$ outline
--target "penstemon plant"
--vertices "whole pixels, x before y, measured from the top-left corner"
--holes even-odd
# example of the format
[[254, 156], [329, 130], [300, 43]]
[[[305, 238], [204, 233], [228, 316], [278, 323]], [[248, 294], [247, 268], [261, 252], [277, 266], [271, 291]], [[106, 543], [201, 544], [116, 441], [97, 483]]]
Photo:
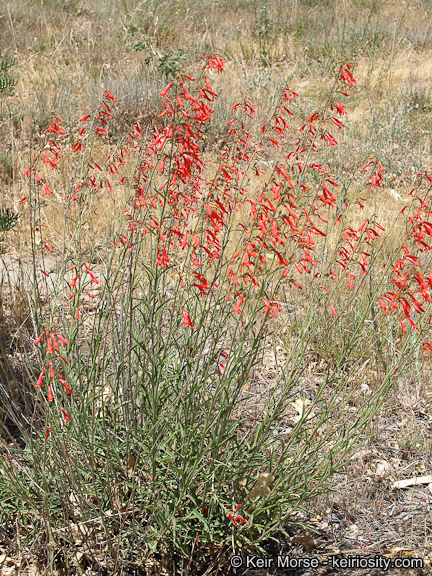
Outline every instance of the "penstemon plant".
[[[22, 428], [24, 461], [17, 467], [1, 463], [0, 493], [13, 495], [1, 501], [2, 521], [28, 524], [27, 513], [32, 510], [53, 556], [61, 549], [66, 565], [76, 564], [74, 549], [84, 545], [88, 559], [96, 563], [109, 556], [113, 573], [128, 565], [142, 565], [150, 555], [169, 563], [174, 573], [186, 559], [217, 567], [232, 553], [258, 548], [278, 530], [286, 534], [287, 523], [297, 523], [308, 502], [329, 490], [332, 477], [345, 471], [352, 449], [366, 437], [369, 425], [381, 408], [386, 394], [419, 346], [432, 351], [428, 338], [432, 280], [429, 270], [427, 237], [432, 234], [429, 175], [420, 175], [409, 206], [397, 217], [407, 225], [401, 247], [389, 246], [375, 212], [361, 221], [366, 186], [376, 198], [383, 183], [384, 166], [374, 157], [357, 173], [357, 193], [338, 201], [339, 179], [326, 168], [322, 159], [337, 143], [337, 134], [345, 128], [346, 104], [339, 103], [356, 84], [349, 63], [341, 67], [323, 108], [302, 122], [297, 93], [286, 86], [267, 126], [254, 128], [255, 105], [247, 98], [233, 106], [226, 141], [221, 151], [204, 150], [207, 127], [211, 124], [217, 97], [210, 79], [227, 64], [219, 55], [208, 55], [198, 77], [181, 74], [161, 91], [162, 110], [157, 125], [149, 131], [138, 124], [115, 146], [109, 139], [116, 98], [106, 91], [98, 108], [80, 119], [78, 128], [56, 117], [48, 128], [46, 144], [27, 171], [31, 191], [20, 203], [27, 208], [32, 222], [34, 350], [29, 366], [35, 375], [33, 389], [38, 418]], [[73, 178], [63, 199], [64, 218], [57, 245], [44, 241], [42, 204], [59, 196], [50, 182], [51, 172], [58, 170], [72, 137]], [[276, 384], [259, 395], [255, 388], [262, 353], [277, 334], [286, 334], [287, 357]], [[308, 399], [304, 397], [306, 371], [324, 340], [342, 335], [339, 350]], [[92, 228], [91, 218], [105, 194], [119, 194], [127, 194], [121, 213], [105, 232]], [[359, 400], [365, 361], [377, 353], [382, 369], [380, 385]], [[386, 344], [397, 323], [407, 335], [397, 347]], [[56, 259], [56, 272], [46, 270], [38, 254]], [[114, 150], [102, 160], [104, 141]], [[293, 421], [293, 406], [300, 406]]]

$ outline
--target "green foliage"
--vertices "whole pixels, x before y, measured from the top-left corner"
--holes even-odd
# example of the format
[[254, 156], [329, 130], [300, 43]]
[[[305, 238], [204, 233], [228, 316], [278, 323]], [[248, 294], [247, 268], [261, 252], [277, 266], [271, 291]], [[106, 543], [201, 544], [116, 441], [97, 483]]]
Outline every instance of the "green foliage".
[[[180, 72], [181, 68], [181, 62], [189, 59], [187, 51], [180, 49], [176, 50], [172, 50], [168, 53], [164, 53], [159, 56], [159, 55], [155, 58], [157, 69], [160, 73], [167, 77], [173, 77]], [[150, 56], [148, 60], [149, 63], [154, 59]]]
[[[278, 281], [274, 253], [247, 248], [251, 258], [257, 258], [265, 267], [259, 267], [257, 290], [234, 305], [229, 286], [240, 286], [235, 275], [231, 283], [232, 254], [256, 229], [254, 213], [244, 214], [241, 224], [248, 236], [242, 236], [236, 217], [248, 200], [248, 190], [224, 201], [227, 187], [236, 190], [253, 175], [256, 169], [248, 154], [238, 160], [237, 181], [227, 173], [226, 178], [212, 180], [213, 200], [204, 211], [201, 194], [191, 193], [191, 181], [185, 174], [214, 172], [213, 155], [201, 155], [202, 126], [214, 120], [208, 109], [207, 116], [189, 114], [186, 124], [181, 113], [165, 131], [172, 131], [160, 148], [157, 139], [130, 146], [131, 164], [117, 162], [129, 181], [135, 181], [114, 238], [125, 242], [99, 245], [90, 241], [88, 249], [83, 249], [83, 234], [89, 235], [93, 194], [83, 195], [87, 210], [76, 204], [67, 205], [64, 230], [71, 229], [71, 240], [57, 264], [59, 270], [77, 273], [74, 281], [56, 282], [49, 302], [40, 299], [35, 290], [31, 304], [37, 326], [38, 340], [30, 339], [38, 347], [27, 366], [36, 376], [32, 384], [33, 400], [43, 417], [25, 429], [26, 448], [22, 466], [0, 461], [0, 523], [29, 512], [34, 517], [32, 538], [39, 531], [49, 532], [49, 543], [56, 549], [73, 525], [87, 526], [89, 548], [108, 542], [111, 558], [142, 563], [142, 550], [168, 562], [180, 557], [208, 561], [209, 555], [218, 554], [221, 561], [234, 544], [237, 551], [264, 549], [264, 541], [278, 530], [287, 537], [287, 523], [298, 523], [298, 514], [311, 500], [328, 492], [333, 475], [344, 473], [351, 452], [365, 437], [386, 393], [398, 377], [398, 370], [406, 363], [409, 338], [400, 350], [388, 352], [380, 343], [374, 307], [383, 285], [375, 279], [370, 289], [371, 297], [360, 306], [346, 292], [345, 276], [331, 272], [347, 240], [344, 221], [341, 221], [336, 246], [314, 244], [316, 272], [304, 281], [302, 298], [286, 335], [287, 357], [274, 384], [257, 397], [254, 374], [279, 327], [290, 323], [281, 307], [278, 327], [270, 320], [278, 317], [275, 303], [272, 316], [263, 313], [263, 302], [269, 308], [282, 289], [287, 304], [294, 297], [289, 278]], [[366, 399], [360, 396], [364, 363], [377, 351], [387, 356], [381, 384]], [[193, 210], [195, 244], [172, 245], [171, 261], [161, 245], [162, 223], [167, 223], [166, 242]], [[151, 211], [136, 216], [145, 233], [132, 235], [129, 208], [136, 210], [136, 191], [141, 181], [134, 177], [140, 171], [147, 190], [155, 190]], [[322, 184], [315, 175], [302, 169], [296, 184], [304, 190], [297, 210], [308, 210]], [[170, 74], [180, 63], [168, 53], [157, 52], [147, 36], [135, 48], [149, 50], [150, 63], [154, 63], [161, 73]], [[227, 158], [237, 158], [239, 141], [249, 127], [242, 124], [252, 118], [250, 101], [235, 139], [227, 140], [221, 153], [221, 166], [226, 172]], [[312, 391], [304, 376], [319, 352], [327, 360], [325, 372]], [[91, 312], [81, 305], [90, 283], [97, 283], [104, 299]], [[77, 272], [83, 263], [107, 262], [103, 279]], [[349, 223], [355, 218], [345, 190], [334, 207]], [[212, 227], [212, 253], [197, 236]], [[164, 172], [175, 185], [168, 193], [159, 176]], [[197, 262], [198, 243], [211, 258]], [[6, 212], [4, 229], [11, 229], [15, 217]], [[260, 172], [267, 175], [269, 189], [274, 182], [274, 170]], [[64, 555], [77, 553], [74, 537]], [[152, 146], [152, 163], [140, 153]], [[257, 161], [265, 157], [260, 147], [252, 152]], [[314, 158], [319, 162], [326, 149], [317, 148]], [[52, 352], [59, 342], [67, 346], [60, 354]], [[87, 167], [95, 154], [90, 140]], [[288, 249], [297, 249], [286, 233]], [[325, 248], [331, 248], [329, 257], [321, 258]], [[33, 230], [39, 225], [35, 210]], [[160, 223], [156, 232], [150, 223]]]
[[16, 84], [16, 81], [9, 77], [7, 73], [10, 68], [14, 65], [14, 61], [2, 60], [0, 64], [0, 94], [7, 92], [12, 93]]
[[189, 60], [189, 56], [188, 52], [182, 49], [170, 49], [166, 51], [157, 48], [155, 38], [148, 35], [143, 28], [139, 26], [135, 23], [131, 23], [128, 28], [127, 38], [130, 38], [130, 46], [136, 51], [147, 53], [145, 63], [154, 68], [163, 76], [169, 78], [175, 77], [180, 71], [182, 66], [181, 62]]
[[6, 232], [12, 230], [16, 224], [18, 219], [18, 215], [13, 213], [8, 209], [0, 208], [0, 232]]
[[[0, 208], [0, 245], [4, 240], [4, 235], [2, 234], [11, 230], [16, 226], [19, 216], [16, 214], [12, 213], [10, 209]], [[4, 248], [0, 247], [0, 254], [4, 254]]]

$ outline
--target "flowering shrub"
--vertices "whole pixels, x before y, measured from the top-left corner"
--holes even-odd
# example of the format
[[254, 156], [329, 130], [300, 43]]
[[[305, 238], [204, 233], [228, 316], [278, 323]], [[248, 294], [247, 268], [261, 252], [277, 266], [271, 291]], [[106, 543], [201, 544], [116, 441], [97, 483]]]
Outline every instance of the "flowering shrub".
[[[407, 350], [418, 343], [432, 352], [427, 336], [432, 277], [424, 260], [432, 227], [428, 200], [430, 176], [422, 175], [411, 195], [414, 202], [400, 213], [407, 228], [402, 245], [388, 258], [383, 228], [374, 214], [355, 224], [365, 207], [364, 191], [338, 202], [339, 182], [321, 160], [338, 142], [338, 133], [345, 128], [349, 90], [356, 85], [349, 63], [341, 67], [325, 106], [300, 122], [298, 94], [286, 86], [268, 123], [256, 130], [254, 104], [247, 98], [233, 106], [227, 142], [217, 157], [215, 150], [204, 152], [205, 128], [212, 120], [216, 95], [211, 78], [227, 64], [219, 55], [208, 55], [198, 78], [184, 74], [161, 90], [162, 111], [150, 137], [139, 123], [104, 161], [100, 159], [102, 144], [109, 139], [116, 98], [106, 91], [98, 109], [80, 118], [78, 129], [55, 117], [47, 132], [47, 144], [26, 172], [32, 184], [30, 195], [22, 200], [32, 214], [34, 234], [43, 235], [38, 205], [55, 197], [49, 174], [59, 168], [69, 137], [76, 170], [64, 199], [64, 236], [61, 246], [40, 242], [41, 251], [60, 255], [56, 276], [42, 267], [36, 269], [35, 294], [43, 281], [49, 283], [52, 295], [49, 311], [41, 301], [35, 301], [40, 363], [35, 368], [36, 401], [43, 405], [46, 421], [34, 452], [44, 456], [23, 469], [4, 468], [25, 506], [42, 510], [52, 526], [46, 536], [60, 546], [56, 534], [67, 532], [70, 519], [88, 522], [105, 536], [113, 559], [120, 550], [131, 549], [127, 561], [138, 562], [139, 553], [126, 544], [132, 537], [137, 546], [174, 562], [176, 554], [223, 557], [231, 548], [256, 547], [276, 529], [284, 530], [308, 501], [327, 490], [332, 476], [345, 470], [350, 450], [362, 437], [407, 358]], [[298, 397], [314, 343], [333, 334], [351, 310], [355, 311], [355, 326], [343, 331], [341, 351], [291, 428], [288, 424], [289, 408]], [[277, 386], [267, 392], [264, 404], [250, 394], [261, 353], [279, 326], [291, 325], [285, 309], [291, 301], [299, 302], [288, 340], [288, 357]], [[98, 191], [114, 194], [127, 190], [123, 215], [113, 236], [103, 246], [86, 237], [91, 216], [100, 201]], [[376, 350], [384, 367], [380, 385], [352, 411], [363, 376], [362, 364]], [[362, 169], [371, 193], [376, 196], [383, 183], [384, 166], [373, 156]], [[409, 336], [398, 349], [386, 350], [384, 318], [395, 319]], [[258, 416], [251, 418], [250, 402], [258, 404]], [[370, 349], [358, 350], [359, 340], [370, 343]], [[365, 283], [368, 287], [368, 299], [360, 300]]]

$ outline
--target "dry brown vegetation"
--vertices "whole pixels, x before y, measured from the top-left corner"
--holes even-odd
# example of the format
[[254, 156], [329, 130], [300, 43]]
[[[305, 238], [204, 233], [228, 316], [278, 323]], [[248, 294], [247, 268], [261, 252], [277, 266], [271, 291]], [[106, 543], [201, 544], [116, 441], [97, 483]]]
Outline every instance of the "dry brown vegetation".
[[[257, 105], [257, 127], [273, 107], [281, 86], [287, 81], [309, 105], [303, 108], [304, 116], [321, 102], [331, 86], [333, 72], [339, 61], [354, 61], [358, 87], [350, 105], [349, 129], [341, 138], [339, 151], [329, 159], [330, 168], [348, 177], [371, 154], [376, 153], [389, 171], [379, 208], [385, 221], [391, 221], [409, 190], [413, 173], [431, 166], [430, 116], [432, 107], [429, 83], [430, 74], [431, 38], [428, 21], [429, 5], [423, 1], [397, 4], [390, 2], [186, 2], [180, 3], [160, 2], [21, 2], [5, 3], [0, 17], [2, 56], [17, 60], [12, 74], [17, 81], [15, 95], [2, 98], [0, 161], [3, 203], [18, 210], [18, 200], [27, 195], [23, 174], [33, 154], [46, 142], [45, 130], [54, 113], [69, 122], [95, 108], [106, 88], [120, 99], [114, 121], [117, 135], [124, 134], [134, 121], [152, 127], [158, 108], [158, 94], [171, 67], [192, 70], [206, 52], [220, 52], [228, 61], [227, 73], [214, 80], [222, 109], [209, 137], [216, 142], [222, 139], [230, 106], [246, 93]], [[117, 195], [104, 197], [99, 204], [100, 228], [106, 228], [107, 218], [123, 201]], [[56, 175], [55, 191], [60, 199], [68, 185], [68, 172]]]

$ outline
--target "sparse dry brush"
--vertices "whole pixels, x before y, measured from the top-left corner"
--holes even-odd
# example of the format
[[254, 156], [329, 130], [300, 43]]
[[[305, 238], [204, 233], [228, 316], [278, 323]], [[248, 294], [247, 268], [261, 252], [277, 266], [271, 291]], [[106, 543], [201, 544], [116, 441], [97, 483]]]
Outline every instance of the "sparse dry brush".
[[[178, 32], [174, 11], [156, 26], [154, 19], [125, 24], [126, 37], [161, 77], [172, 76], [163, 89], [158, 88], [159, 110], [129, 124], [115, 92], [103, 90], [103, 98], [73, 119], [54, 112], [47, 128], [32, 140], [30, 162], [22, 171], [26, 190], [15, 204], [21, 220], [17, 235], [20, 260], [2, 262], [9, 275], [2, 294], [0, 413], [4, 438], [0, 468], [0, 537], [11, 547], [27, 547], [51, 568], [60, 565], [69, 573], [83, 573], [87, 566], [115, 574], [143, 567], [153, 558], [172, 573], [208, 573], [227, 563], [230, 554], [260, 549], [269, 538], [287, 534], [290, 526], [302, 524], [302, 513], [314, 498], [327, 493], [334, 477], [345, 472], [353, 451], [368, 437], [371, 425], [395, 383], [413, 368], [420, 375], [431, 351], [432, 269], [429, 254], [432, 233], [431, 176], [422, 168], [405, 180], [406, 198], [398, 197], [387, 212], [381, 200], [384, 182], [391, 179], [392, 164], [374, 150], [364, 153], [367, 141], [340, 162], [337, 149], [347, 150], [350, 108], [360, 100], [352, 63], [335, 63], [334, 50], [327, 46], [326, 81], [314, 108], [284, 81], [265, 104], [254, 102], [252, 88], [228, 106], [222, 77], [230, 72], [221, 54], [212, 50], [194, 72], [181, 69], [184, 54], [168, 49]], [[271, 28], [271, 8], [264, 2], [255, 16], [255, 45], [262, 65], [269, 66], [281, 48], [282, 29]], [[288, 353], [277, 381], [258, 402], [252, 396], [264, 351], [279, 341]], [[305, 396], [303, 380], [311, 364], [323, 364], [322, 378]], [[314, 7], [304, 3], [293, 21], [310, 18]]]

